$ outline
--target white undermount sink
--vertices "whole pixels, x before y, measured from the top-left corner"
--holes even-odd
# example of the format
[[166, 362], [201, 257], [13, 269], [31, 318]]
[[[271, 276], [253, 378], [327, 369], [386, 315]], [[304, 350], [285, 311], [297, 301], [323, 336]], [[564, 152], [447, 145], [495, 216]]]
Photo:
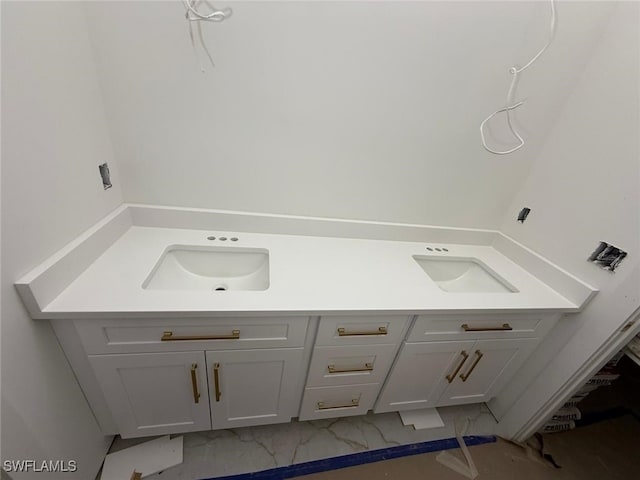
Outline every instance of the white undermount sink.
[[415, 255], [413, 258], [427, 275], [444, 291], [448, 292], [469, 293], [516, 293], [518, 290], [476, 258], [464, 257], [446, 257], [448, 258]]
[[143, 288], [153, 290], [205, 290], [217, 292], [222, 292], [228, 290], [265, 290], [269, 288], [269, 252], [265, 249], [234, 247], [216, 247], [173, 245], [166, 249], [143, 284]]

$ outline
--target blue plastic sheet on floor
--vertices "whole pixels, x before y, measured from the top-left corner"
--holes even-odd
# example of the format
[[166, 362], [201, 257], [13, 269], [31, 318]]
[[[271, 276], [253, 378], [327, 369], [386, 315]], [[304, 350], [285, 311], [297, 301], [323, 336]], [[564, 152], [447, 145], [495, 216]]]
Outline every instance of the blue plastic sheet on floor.
[[[342, 456], [334, 457], [297, 464], [260, 471], [221, 477], [209, 477], [203, 480], [276, 480], [285, 479], [319, 472], [326, 471], [413, 455], [457, 448], [460, 448], [456, 438], [447, 439], [424, 442], [356, 453]], [[496, 436], [464, 436], [466, 446], [471, 446], [496, 442]]]

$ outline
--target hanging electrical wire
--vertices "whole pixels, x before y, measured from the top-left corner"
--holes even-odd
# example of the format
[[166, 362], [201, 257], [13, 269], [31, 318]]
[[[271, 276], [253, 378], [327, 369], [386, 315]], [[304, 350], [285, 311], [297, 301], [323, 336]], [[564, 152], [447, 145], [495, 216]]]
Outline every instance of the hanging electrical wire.
[[[186, 10], [185, 18], [189, 21], [189, 32], [192, 45], [200, 62], [201, 72], [206, 72], [197, 52], [192, 24], [196, 22], [197, 33], [200, 44], [207, 56], [212, 66], [215, 67], [214, 62], [203, 36], [201, 25], [201, 21], [220, 22], [225, 20], [231, 16], [232, 12], [231, 8], [227, 8], [219, 10], [212, 6], [208, 0], [182, 0]], [[198, 7], [203, 4], [209, 9], [209, 13], [202, 13]]]
[[[524, 100], [513, 104], [517, 83], [519, 78], [519, 74], [532, 65], [546, 50], [550, 45], [554, 37], [556, 28], [556, 17], [555, 0], [550, 0], [551, 8], [550, 30], [549, 39], [533, 58], [522, 67], [514, 66], [510, 67], [508, 71], [512, 76], [511, 83], [508, 92], [505, 107], [497, 110], [488, 116], [480, 125], [480, 131], [483, 147], [491, 153], [501, 155], [513, 153], [521, 148], [526, 143], [522, 137], [513, 126], [510, 112], [523, 104]], [[487, 144], [484, 132], [485, 124], [495, 116], [503, 112], [505, 113], [508, 127], [512, 134], [518, 141], [518, 145], [508, 150], [500, 151], [490, 148]]]

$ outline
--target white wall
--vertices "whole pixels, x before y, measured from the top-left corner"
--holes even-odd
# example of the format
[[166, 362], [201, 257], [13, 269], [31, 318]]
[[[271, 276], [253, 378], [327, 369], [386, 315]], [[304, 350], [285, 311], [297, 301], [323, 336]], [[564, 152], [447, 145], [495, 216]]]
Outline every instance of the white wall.
[[553, 46], [523, 75], [517, 96], [530, 99], [516, 114], [527, 141], [526, 148], [507, 158], [485, 153], [479, 140], [479, 121], [504, 104], [509, 81], [508, 66], [528, 61], [548, 39], [549, 2], [216, 2], [217, 8], [232, 4], [235, 14], [226, 22], [202, 25], [217, 66], [201, 73], [190, 42], [182, 2], [143, 2], [92, 2], [86, 5], [116, 153], [121, 163], [125, 199], [130, 202], [484, 228], [497, 228], [594, 46], [612, 7], [611, 3], [575, 2], [558, 4], [558, 31]]
[[[122, 202], [118, 173], [109, 136], [83, 13], [77, 3], [2, 2], [2, 13], [2, 336], [2, 459], [77, 460], [78, 474], [11, 474], [14, 479], [30, 478], [93, 479], [111, 439], [102, 435], [60, 348], [48, 322], [30, 320], [13, 287], [13, 282], [86, 229]], [[103, 191], [97, 165], [106, 161], [111, 165], [114, 188]]]
[[[505, 67], [529, 58], [546, 38], [548, 10], [542, 2], [473, 3], [237, 3], [230, 22], [203, 26], [218, 66], [201, 75], [192, 52], [180, 2], [96, 2], [85, 5], [91, 26], [87, 29], [79, 3], [2, 3], [2, 458], [77, 459], [83, 471], [77, 478], [90, 478], [107, 448], [48, 324], [29, 320], [11, 283], [122, 202], [120, 182], [124, 182], [126, 201], [489, 228], [501, 226], [505, 205], [512, 204], [503, 225], [505, 231], [603, 290], [585, 312], [564, 322], [553, 338], [572, 339], [555, 362], [570, 361], [570, 369], [584, 361], [570, 346], [586, 342], [595, 346], [638, 298], [619, 292], [637, 280], [637, 252], [638, 186], [629, 170], [637, 159], [637, 29], [632, 22], [638, 5], [620, 6], [565, 109], [563, 105], [598, 41], [614, 5], [610, 3], [559, 3], [559, 32], [552, 48], [524, 76], [519, 92], [530, 100], [517, 115], [529, 140], [526, 150], [508, 158], [490, 156], [480, 148], [477, 129], [480, 119], [502, 103], [508, 81]], [[602, 238], [632, 252], [615, 276], [598, 270], [583, 259]], [[103, 192], [96, 166], [106, 160], [112, 166], [115, 188]], [[535, 384], [538, 393], [563, 383], [571, 370], [555, 368], [553, 382]], [[524, 203], [534, 210], [526, 224], [516, 226], [513, 217]], [[611, 205], [612, 215], [591, 216], [577, 207]], [[608, 166], [606, 174], [592, 175], [602, 158]], [[94, 68], [89, 40], [95, 49], [99, 75]], [[509, 415], [524, 416], [528, 411], [514, 409]], [[535, 166], [523, 189], [522, 184], [535, 161]]]
[[[598, 294], [582, 313], [565, 317], [527, 364], [527, 375], [540, 375], [527, 389], [506, 418], [530, 418], [539, 406], [571, 378], [597, 348], [616, 332], [640, 304], [640, 150], [638, 133], [640, 129], [639, 71], [640, 55], [640, 5], [634, 2], [617, 4], [601, 40], [541, 151], [526, 182], [519, 190], [505, 217], [501, 230], [600, 290]], [[601, 241], [607, 241], [630, 253], [615, 273], [605, 271], [585, 260]], [[524, 224], [516, 222], [517, 212], [525, 205], [533, 210]]]

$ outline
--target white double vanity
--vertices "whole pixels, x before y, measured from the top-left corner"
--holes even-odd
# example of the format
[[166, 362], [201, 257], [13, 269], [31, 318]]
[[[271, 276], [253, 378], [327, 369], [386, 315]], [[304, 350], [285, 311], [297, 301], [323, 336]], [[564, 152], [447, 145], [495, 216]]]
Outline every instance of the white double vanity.
[[17, 282], [17, 287], [34, 319], [49, 319], [103, 432], [131, 437], [287, 422], [295, 417], [304, 420], [484, 402], [497, 396], [565, 312], [577, 311], [596, 293], [593, 289], [497, 232], [295, 218], [242, 215], [219, 212], [125, 205]]

